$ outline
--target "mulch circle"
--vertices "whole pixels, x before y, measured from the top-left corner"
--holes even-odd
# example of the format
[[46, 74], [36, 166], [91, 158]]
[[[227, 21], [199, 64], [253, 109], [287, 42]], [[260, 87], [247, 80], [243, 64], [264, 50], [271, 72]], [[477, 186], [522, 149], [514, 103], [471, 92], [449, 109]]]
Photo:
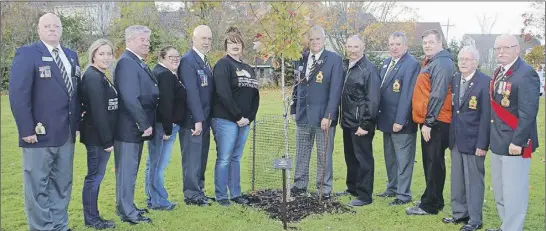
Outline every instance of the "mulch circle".
[[[293, 201], [287, 201], [287, 222], [292, 223], [297, 222], [312, 214], [321, 214], [328, 213], [332, 214], [351, 213], [356, 213], [349, 206], [337, 201], [335, 197], [331, 197], [328, 199], [324, 199], [324, 197], [320, 203], [318, 197], [307, 194], [303, 195], [293, 195]], [[249, 193], [246, 196], [249, 201], [248, 206], [266, 211], [272, 219], [277, 219], [282, 221], [283, 213], [282, 190], [267, 189]]]

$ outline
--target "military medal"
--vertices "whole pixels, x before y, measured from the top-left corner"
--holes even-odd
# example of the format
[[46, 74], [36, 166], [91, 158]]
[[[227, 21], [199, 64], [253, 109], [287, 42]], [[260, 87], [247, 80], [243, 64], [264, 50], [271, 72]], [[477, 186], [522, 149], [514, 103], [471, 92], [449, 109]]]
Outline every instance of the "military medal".
[[317, 75], [316, 78], [316, 82], [318, 83], [322, 83], [323, 79], [323, 75], [321, 70]]
[[45, 76], [44, 68], [45, 67], [41, 66], [39, 67], [40, 77], [40, 78], [44, 78]]
[[508, 82], [504, 82], [503, 90], [505, 90], [501, 93], [503, 93], [503, 99], [501, 101], [501, 106], [505, 107], [509, 107], [510, 103], [510, 100], [507, 98], [510, 96], [511, 92], [511, 87], [512, 83]]
[[46, 130], [42, 123], [38, 122], [35, 128], [35, 133], [38, 135], [44, 135], [46, 134]]
[[393, 84], [393, 92], [400, 92], [400, 84], [398, 79], [397, 78]]
[[469, 102], [469, 109], [473, 109], [476, 110], [477, 108], [477, 102], [478, 104], [476, 96], [471, 96], [471, 98]]

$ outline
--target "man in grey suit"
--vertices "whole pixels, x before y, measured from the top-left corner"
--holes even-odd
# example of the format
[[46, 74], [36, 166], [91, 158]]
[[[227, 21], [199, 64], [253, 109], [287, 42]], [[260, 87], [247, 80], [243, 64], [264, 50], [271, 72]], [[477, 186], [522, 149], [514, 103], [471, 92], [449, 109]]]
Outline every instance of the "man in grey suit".
[[149, 68], [145, 63], [143, 58], [148, 54], [149, 50], [151, 30], [144, 26], [135, 25], [128, 27], [125, 31], [126, 50], [121, 56], [115, 67], [114, 78], [114, 84], [118, 88], [120, 100], [120, 110], [114, 146], [116, 181], [116, 196], [117, 212], [122, 221], [133, 224], [142, 223], [150, 223], [151, 219], [141, 215], [148, 210], [135, 208], [134, 201], [135, 182], [141, 158], [144, 140], [152, 139], [154, 125], [156, 120], [155, 114], [159, 99], [159, 91], [157, 85], [157, 81]]
[[[308, 36], [310, 47], [310, 52], [304, 55], [300, 62], [301, 66], [297, 67], [300, 72], [296, 80], [290, 114], [295, 115], [296, 127], [296, 165], [293, 191], [295, 195], [307, 191], [309, 172], [309, 162], [313, 144], [316, 137], [317, 149], [317, 190], [323, 182], [323, 197], [329, 197], [332, 189], [333, 178], [332, 167], [332, 154], [334, 143], [335, 127], [337, 123], [341, 93], [343, 84], [342, 58], [338, 55], [324, 49], [325, 39], [325, 33], [323, 27], [315, 26], [310, 29]], [[326, 148], [325, 137], [328, 133], [327, 141], [326, 160], [324, 164], [323, 156]], [[324, 183], [322, 179], [322, 169], [324, 165]]]
[[417, 127], [416, 123], [412, 121], [411, 105], [415, 82], [419, 73], [420, 69], [419, 63], [412, 55], [407, 52], [406, 36], [401, 32], [394, 32], [389, 39], [389, 53], [391, 57], [387, 58], [384, 62], [380, 73], [381, 83], [380, 91], [381, 95], [379, 105], [378, 128], [383, 134], [383, 148], [388, 180], [387, 188], [384, 192], [376, 195], [380, 197], [397, 197], [388, 205], [400, 205], [409, 203], [412, 199], [411, 186], [416, 147]]
[[79, 113], [80, 107], [77, 89], [80, 72], [77, 54], [73, 51], [60, 45], [60, 39], [62, 35], [62, 25], [59, 17], [54, 14], [49, 13], [40, 17], [38, 24], [38, 33], [40, 41], [30, 45], [18, 48], [13, 59], [10, 75], [9, 88], [9, 97], [11, 109], [17, 126], [19, 137], [19, 145], [22, 149], [23, 169], [23, 184], [25, 208], [29, 230], [56, 230], [63, 231], [70, 230], [67, 209], [71, 198], [73, 167], [74, 147], [80, 120]]
[[537, 126], [536, 119], [539, 107], [539, 95], [540, 81], [536, 71], [519, 57], [520, 49], [519, 43], [516, 37], [512, 35], [501, 35], [495, 39], [494, 49], [499, 66], [495, 72], [490, 88], [491, 106], [492, 111], [490, 140], [491, 158], [491, 170], [493, 190], [499, 216], [502, 222], [500, 229], [488, 229], [492, 231], [496, 230], [515, 231], [523, 230], [528, 205], [529, 191], [529, 175], [531, 160], [531, 153], [535, 151], [538, 146]]
[[452, 113], [452, 119], [450, 126], [449, 148], [451, 149], [451, 205], [453, 216], [441, 219], [445, 224], [467, 223], [459, 230], [464, 231], [472, 231], [482, 228], [482, 211], [484, 199], [484, 174], [485, 170], [484, 166], [485, 156], [489, 146], [490, 116], [489, 85], [491, 78], [483, 73], [476, 69], [479, 62], [479, 54], [475, 47], [464, 46], [458, 54], [458, 64], [460, 73], [456, 74], [452, 81], [453, 90]]

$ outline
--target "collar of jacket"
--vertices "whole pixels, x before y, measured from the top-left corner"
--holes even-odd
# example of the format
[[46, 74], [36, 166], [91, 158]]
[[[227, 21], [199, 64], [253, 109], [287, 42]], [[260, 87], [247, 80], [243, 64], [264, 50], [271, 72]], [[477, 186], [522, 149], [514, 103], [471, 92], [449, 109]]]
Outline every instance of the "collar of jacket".
[[[357, 61], [353, 67], [360, 66], [361, 63], [365, 61], [363, 60], [366, 60], [366, 56], [364, 53], [361, 58]], [[346, 68], [347, 69], [348, 69], [350, 61], [350, 59], [345, 59], [344, 61], [344, 65]]]

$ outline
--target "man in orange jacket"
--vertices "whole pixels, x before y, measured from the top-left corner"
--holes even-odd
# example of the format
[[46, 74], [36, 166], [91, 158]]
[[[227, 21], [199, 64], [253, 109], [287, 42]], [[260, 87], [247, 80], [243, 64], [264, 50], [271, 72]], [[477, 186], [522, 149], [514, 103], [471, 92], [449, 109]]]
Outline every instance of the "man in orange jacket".
[[412, 113], [413, 121], [419, 125], [422, 135], [421, 143], [423, 164], [426, 182], [426, 188], [421, 198], [421, 202], [415, 206], [406, 209], [407, 215], [419, 215], [436, 214], [444, 208], [443, 191], [446, 172], [444, 156], [449, 143], [449, 124], [451, 121], [451, 107], [452, 99], [450, 83], [454, 74], [454, 63], [449, 52], [442, 49], [442, 39], [440, 33], [435, 30], [428, 30], [422, 35], [423, 43], [423, 49], [426, 57], [421, 69], [420, 73], [417, 78], [412, 99]]

